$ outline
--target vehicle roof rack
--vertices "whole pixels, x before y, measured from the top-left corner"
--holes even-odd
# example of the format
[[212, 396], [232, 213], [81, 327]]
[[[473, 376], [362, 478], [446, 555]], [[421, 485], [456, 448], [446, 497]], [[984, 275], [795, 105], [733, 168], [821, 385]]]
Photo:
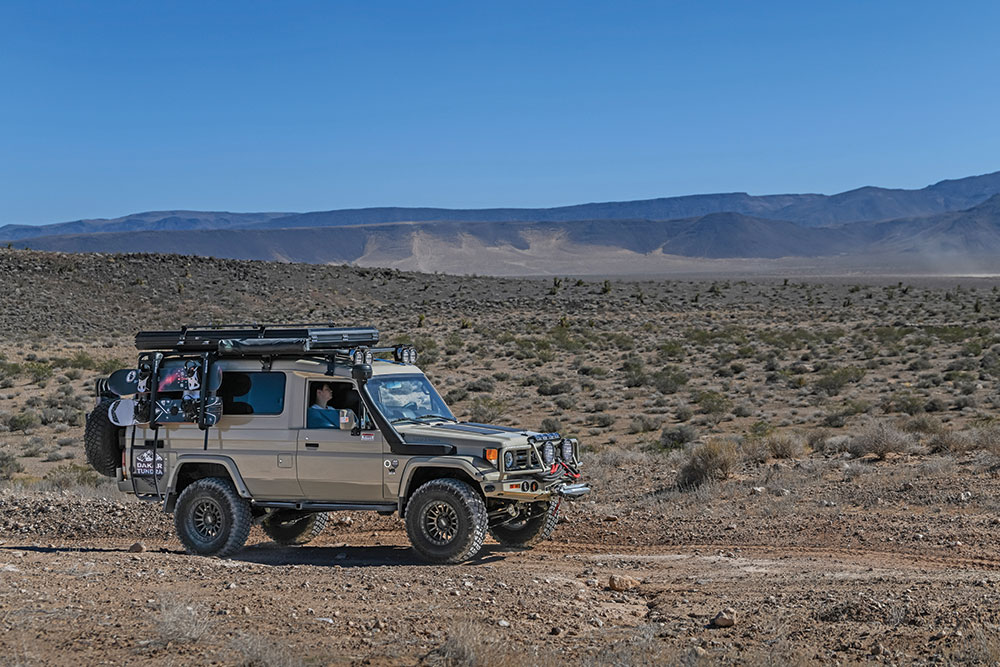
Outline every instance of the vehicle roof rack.
[[214, 352], [221, 355], [251, 356], [256, 355], [291, 355], [313, 352], [318, 354], [341, 352], [358, 347], [374, 347], [379, 341], [379, 331], [372, 327], [338, 327], [328, 324], [299, 324], [279, 325], [236, 324], [232, 325], [187, 325], [178, 330], [156, 331], [140, 331], [135, 338], [135, 345], [138, 350], [189, 352]]

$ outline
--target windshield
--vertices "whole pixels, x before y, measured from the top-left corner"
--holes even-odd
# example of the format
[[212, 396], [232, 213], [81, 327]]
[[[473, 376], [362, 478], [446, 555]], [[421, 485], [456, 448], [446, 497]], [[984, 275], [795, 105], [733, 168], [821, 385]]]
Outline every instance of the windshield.
[[390, 422], [441, 418], [452, 421], [457, 421], [442, 399], [424, 375], [400, 375], [398, 376], [377, 376], [368, 381], [367, 387], [372, 398], [380, 410]]

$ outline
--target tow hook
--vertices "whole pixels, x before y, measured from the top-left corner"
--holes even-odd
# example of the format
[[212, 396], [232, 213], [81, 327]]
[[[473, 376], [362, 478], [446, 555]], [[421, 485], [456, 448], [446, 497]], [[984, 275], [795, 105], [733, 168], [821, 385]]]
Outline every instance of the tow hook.
[[564, 485], [554, 489], [559, 496], [570, 499], [576, 499], [590, 492], [590, 487], [583, 483]]

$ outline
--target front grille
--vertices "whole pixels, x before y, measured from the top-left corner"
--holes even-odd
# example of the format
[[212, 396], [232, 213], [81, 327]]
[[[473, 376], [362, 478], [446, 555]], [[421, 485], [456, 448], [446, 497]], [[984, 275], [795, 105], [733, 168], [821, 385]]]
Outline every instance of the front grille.
[[537, 457], [532, 449], [520, 449], [514, 451], [514, 464], [511, 470], [519, 470], [539, 467], [539, 463]]

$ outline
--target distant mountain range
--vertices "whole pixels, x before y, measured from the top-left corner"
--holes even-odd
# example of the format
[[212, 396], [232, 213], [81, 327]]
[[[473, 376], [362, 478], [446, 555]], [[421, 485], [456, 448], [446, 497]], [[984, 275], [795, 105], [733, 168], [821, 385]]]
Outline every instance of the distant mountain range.
[[225, 213], [186, 211], [147, 212], [110, 220], [84, 220], [40, 226], [14, 225], [0, 226], [0, 240], [18, 247], [69, 252], [159, 252], [316, 263], [347, 263], [466, 273], [530, 274], [547, 273], [653, 273], [670, 271], [669, 258], [711, 259], [850, 258], [850, 265], [875, 268], [888, 264], [921, 272], [949, 264], [972, 266], [977, 270], [1000, 270], [1000, 172], [941, 182], [915, 191], [866, 187], [830, 196], [812, 194], [752, 196], [741, 192], [535, 209], [368, 208], [306, 213]]

